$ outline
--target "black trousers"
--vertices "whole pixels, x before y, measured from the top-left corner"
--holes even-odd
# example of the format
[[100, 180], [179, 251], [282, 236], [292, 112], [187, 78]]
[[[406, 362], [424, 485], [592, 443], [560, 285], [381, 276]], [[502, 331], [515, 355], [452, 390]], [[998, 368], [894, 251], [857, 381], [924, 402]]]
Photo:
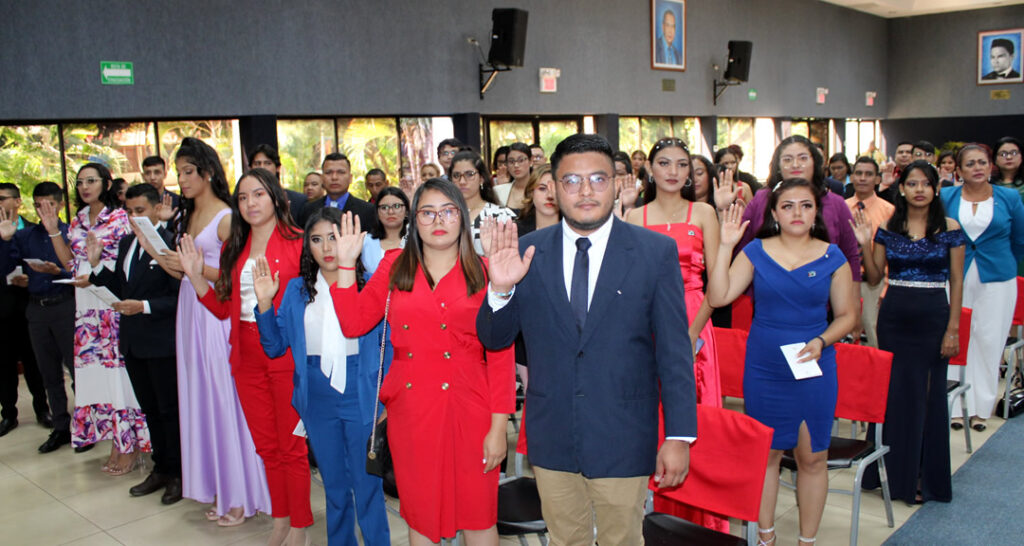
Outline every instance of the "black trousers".
[[175, 355], [155, 358], [142, 358], [135, 356], [129, 350], [123, 352], [126, 368], [142, 412], [145, 414], [153, 448], [152, 457], [154, 464], [154, 473], [177, 477], [181, 477], [181, 450], [178, 403], [176, 359]]
[[65, 386], [64, 369], [68, 370], [72, 378], [72, 390], [74, 386], [74, 355], [73, 350], [74, 338], [75, 300], [71, 298], [60, 303], [49, 306], [42, 306], [37, 303], [29, 302], [26, 312], [26, 316], [31, 343], [47, 395], [55, 431], [70, 431], [70, 417]]
[[38, 368], [29, 335], [24, 306], [20, 306], [9, 316], [0, 318], [0, 381], [0, 418], [17, 420], [18, 414], [17, 402], [18, 396], [18, 361], [22, 363], [26, 383], [31, 394], [33, 409], [37, 417], [49, 415], [49, 406], [43, 380]]

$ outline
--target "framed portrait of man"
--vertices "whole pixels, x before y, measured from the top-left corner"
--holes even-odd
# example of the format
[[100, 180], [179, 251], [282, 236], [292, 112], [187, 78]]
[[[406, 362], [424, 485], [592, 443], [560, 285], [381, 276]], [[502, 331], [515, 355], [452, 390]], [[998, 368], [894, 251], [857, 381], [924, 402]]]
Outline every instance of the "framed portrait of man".
[[1021, 55], [1021, 46], [1024, 41], [1024, 28], [984, 31], [978, 33], [978, 63], [977, 84], [982, 85], [1020, 83], [1024, 82]]
[[672, 70], [684, 71], [686, 63], [686, 19], [685, 0], [651, 0], [651, 65], [653, 69]]

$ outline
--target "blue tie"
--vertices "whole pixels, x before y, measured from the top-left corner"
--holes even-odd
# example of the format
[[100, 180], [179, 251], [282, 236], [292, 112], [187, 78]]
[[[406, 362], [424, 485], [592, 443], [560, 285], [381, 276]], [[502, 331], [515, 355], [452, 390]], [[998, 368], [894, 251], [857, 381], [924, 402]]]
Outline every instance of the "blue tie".
[[582, 332], [588, 310], [588, 297], [589, 265], [588, 250], [592, 244], [586, 236], [576, 239], [577, 252], [575, 257], [570, 290], [570, 301], [573, 314], [576, 320], [578, 331]]

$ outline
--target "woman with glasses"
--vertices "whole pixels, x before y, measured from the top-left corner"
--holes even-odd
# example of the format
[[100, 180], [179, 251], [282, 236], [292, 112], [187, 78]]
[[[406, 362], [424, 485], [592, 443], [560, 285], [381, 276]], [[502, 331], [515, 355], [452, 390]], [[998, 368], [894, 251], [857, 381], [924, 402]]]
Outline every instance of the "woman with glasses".
[[[967, 144], [958, 153], [958, 171], [964, 183], [960, 186], [943, 188], [940, 194], [948, 216], [959, 223], [968, 239], [964, 264], [963, 307], [973, 309], [965, 370], [967, 382], [972, 386], [966, 394], [971, 427], [981, 432], [986, 429], [985, 421], [992, 414], [998, 391], [999, 367], [1017, 296], [1016, 266], [1024, 254], [1024, 209], [1019, 194], [1012, 189], [990, 183], [992, 163], [987, 148], [978, 144]], [[966, 424], [955, 418], [950, 426], [961, 430]], [[954, 370], [950, 370], [950, 379], [956, 379]]]
[[480, 156], [470, 151], [459, 152], [453, 159], [450, 179], [460, 191], [466, 203], [468, 209], [467, 224], [471, 225], [472, 240], [474, 249], [479, 256], [484, 256], [484, 249], [480, 238], [480, 226], [483, 218], [494, 218], [500, 221], [508, 221], [516, 218], [516, 213], [508, 208], [499, 205], [486, 166]]
[[354, 218], [346, 213], [338, 239], [340, 278], [331, 291], [343, 333], [350, 338], [365, 334], [386, 315], [395, 355], [379, 394], [387, 409], [388, 436], [401, 503], [401, 514], [409, 526], [409, 543], [414, 546], [436, 543], [462, 529], [468, 545], [496, 544], [498, 466], [505, 456], [507, 417], [515, 411], [514, 370], [511, 348], [496, 352], [483, 349], [476, 332], [476, 314], [486, 294], [487, 279], [483, 262], [473, 249], [466, 204], [458, 187], [443, 179], [431, 179], [418, 189], [412, 203], [415, 221], [402, 253], [388, 253], [361, 293], [356, 290], [355, 264], [362, 248], [363, 237]]
[[[766, 183], [767, 187], [757, 191], [752, 200], [743, 212], [743, 219], [750, 222], [749, 228], [744, 232], [740, 241], [736, 248], [740, 250], [753, 240], [764, 220], [768, 201], [772, 191], [782, 181], [798, 178], [811, 181], [812, 185], [821, 195], [821, 212], [829, 240], [840, 248], [850, 266], [853, 281], [858, 284], [861, 280], [861, 267], [860, 250], [852, 227], [853, 217], [843, 197], [828, 190], [824, 180], [824, 158], [810, 140], [800, 135], [793, 135], [783, 140], [776, 149], [772, 158], [770, 175]], [[858, 293], [859, 287], [854, 286]]]
[[494, 153], [493, 161], [491, 166], [494, 173], [492, 179], [493, 185], [496, 186], [511, 182], [507, 164], [507, 155], [510, 150], [510, 146], [500, 146]]
[[363, 249], [360, 259], [360, 264], [363, 271], [364, 280], [368, 280], [374, 273], [380, 261], [388, 251], [402, 248], [407, 234], [407, 226], [410, 216], [408, 199], [403, 191], [395, 187], [388, 187], [383, 189], [378, 196], [376, 222], [369, 228], [369, 236], [365, 238]]
[[45, 208], [40, 210], [40, 220], [47, 232], [52, 234], [50, 240], [64, 268], [76, 276], [75, 287], [76, 312], [74, 341], [75, 407], [71, 424], [72, 443], [76, 448], [91, 445], [103, 440], [112, 440], [110, 455], [101, 470], [113, 475], [125, 475], [136, 468], [140, 451], [150, 451], [149, 432], [132, 387], [118, 343], [119, 313], [86, 289], [89, 285], [88, 277], [92, 270], [88, 256], [87, 239], [101, 247], [101, 266], [114, 270], [120, 239], [132, 232], [127, 213], [121, 206], [114, 189], [112, 175], [106, 166], [98, 163], [88, 163], [79, 169], [75, 182], [77, 213], [70, 221], [67, 244], [59, 234], [57, 209]]
[[525, 190], [531, 170], [532, 153], [529, 146], [519, 141], [509, 146], [509, 150], [506, 156], [506, 164], [511, 183], [503, 184], [495, 187], [496, 203], [518, 211], [522, 208], [525, 195]]
[[[689, 335], [694, 351], [694, 373], [697, 403], [717, 407], [723, 404], [710, 318], [712, 309], [704, 297], [702, 276], [707, 265], [715, 263], [719, 246], [719, 224], [715, 208], [703, 202], [696, 202], [690, 153], [684, 142], [675, 138], [663, 138], [655, 143], [647, 157], [652, 181], [644, 194], [645, 205], [626, 214], [626, 221], [665, 235], [675, 240], [678, 251], [678, 258], [684, 284], [686, 309], [689, 317]], [[656, 510], [685, 516], [696, 519], [683, 505], [674, 501], [671, 494], [658, 492], [655, 496]], [[697, 520], [707, 527], [728, 531], [728, 520], [708, 515]]]
[[1024, 162], [1022, 162], [1022, 153], [1024, 149], [1018, 139], [1008, 136], [999, 139], [996, 143], [992, 155], [992, 160], [996, 167], [991, 182], [1000, 185], [1016, 190], [1024, 198]]

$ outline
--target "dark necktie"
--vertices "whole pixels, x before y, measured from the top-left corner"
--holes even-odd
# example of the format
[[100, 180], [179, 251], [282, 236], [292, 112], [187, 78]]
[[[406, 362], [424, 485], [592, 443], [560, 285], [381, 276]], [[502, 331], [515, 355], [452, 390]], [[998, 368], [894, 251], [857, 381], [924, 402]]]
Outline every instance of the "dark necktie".
[[576, 240], [577, 252], [575, 258], [571, 281], [570, 296], [570, 302], [579, 332], [583, 330], [588, 309], [589, 258], [587, 254], [592, 242], [584, 236]]

